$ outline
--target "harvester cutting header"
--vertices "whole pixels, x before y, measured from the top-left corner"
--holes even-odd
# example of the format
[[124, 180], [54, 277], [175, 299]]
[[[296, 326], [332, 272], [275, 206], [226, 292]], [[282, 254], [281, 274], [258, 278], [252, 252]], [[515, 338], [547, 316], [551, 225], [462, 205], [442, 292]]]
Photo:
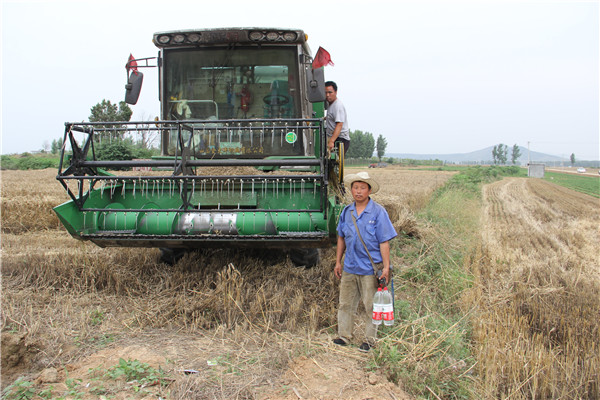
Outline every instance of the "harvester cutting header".
[[[303, 31], [255, 28], [223, 29], [162, 32], [154, 34], [153, 41], [159, 49], [158, 57], [135, 59], [131, 57], [127, 65], [126, 103], [136, 104], [141, 91], [144, 68], [158, 68], [161, 116], [159, 121], [75, 123], [65, 123], [64, 145], [57, 177], [72, 199], [54, 209], [71, 235], [78, 239], [92, 241], [100, 246], [159, 247], [165, 249], [190, 249], [207, 246], [277, 247], [293, 249], [292, 259], [301, 264], [315, 264], [317, 253], [298, 249], [329, 246], [335, 238], [336, 221], [339, 214], [343, 158], [340, 148], [328, 154], [323, 130], [324, 100], [324, 68], [313, 68], [313, 59]], [[99, 138], [115, 133], [134, 136], [157, 132], [161, 139], [161, 156], [146, 160], [98, 160], [94, 147]]]

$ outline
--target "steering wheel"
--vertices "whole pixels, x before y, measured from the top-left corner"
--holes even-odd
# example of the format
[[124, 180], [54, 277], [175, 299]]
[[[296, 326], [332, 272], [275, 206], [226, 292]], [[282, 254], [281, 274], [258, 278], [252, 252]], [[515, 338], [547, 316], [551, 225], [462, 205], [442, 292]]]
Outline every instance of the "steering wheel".
[[269, 94], [263, 98], [263, 100], [266, 104], [270, 106], [278, 105], [280, 106], [285, 105], [290, 102], [289, 101], [289, 97], [285, 95], [279, 94]]

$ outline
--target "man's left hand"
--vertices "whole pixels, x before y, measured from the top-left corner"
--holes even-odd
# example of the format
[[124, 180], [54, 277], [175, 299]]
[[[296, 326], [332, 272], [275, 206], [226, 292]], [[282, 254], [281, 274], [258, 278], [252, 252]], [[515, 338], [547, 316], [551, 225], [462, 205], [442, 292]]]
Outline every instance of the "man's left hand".
[[385, 281], [384, 286], [388, 286], [390, 283], [390, 271], [389, 266], [383, 268], [379, 277], [380, 284], [381, 286], [381, 282], [384, 282], [383, 279], [385, 279]]

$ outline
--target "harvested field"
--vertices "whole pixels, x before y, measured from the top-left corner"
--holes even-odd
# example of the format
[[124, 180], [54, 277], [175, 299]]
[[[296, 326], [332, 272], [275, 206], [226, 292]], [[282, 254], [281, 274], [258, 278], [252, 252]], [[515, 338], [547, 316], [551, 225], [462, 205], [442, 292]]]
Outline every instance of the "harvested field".
[[[67, 195], [55, 178], [56, 170], [38, 171], [2, 171], [2, 387], [6, 388], [20, 376], [28, 382], [34, 382], [36, 390], [49, 390], [55, 398], [70, 390], [82, 398], [141, 398], [145, 395], [182, 399], [187, 398], [317, 398], [406, 398], [400, 387], [388, 382], [382, 371], [368, 372], [366, 367], [371, 356], [358, 353], [356, 347], [336, 348], [330, 343], [335, 331], [338, 282], [333, 278], [334, 249], [323, 250], [321, 264], [309, 270], [294, 268], [284, 252], [275, 251], [204, 250], [189, 254], [171, 268], [158, 262], [158, 250], [101, 248], [89, 243], [76, 241], [61, 227], [51, 208], [67, 200]], [[434, 190], [445, 182], [453, 173], [434, 171], [413, 171], [388, 168], [370, 172], [380, 180], [382, 191], [373, 197], [387, 207], [398, 230], [416, 236], [419, 229], [412, 213], [424, 205]], [[150, 369], [162, 368], [167, 374], [166, 384], [132, 388], [132, 384], [122, 379], [107, 379], [119, 364], [119, 358], [147, 363]], [[349, 373], [355, 383], [348, 386]]]
[[512, 178], [493, 183], [484, 187], [484, 209], [482, 223], [482, 243], [480, 252], [473, 257], [475, 284], [471, 300], [476, 313], [474, 320], [474, 338], [477, 343], [478, 369], [485, 398], [529, 399], [533, 398], [596, 399], [600, 397], [599, 379], [600, 375], [600, 322], [598, 318], [600, 314], [600, 203], [598, 199], [537, 179]]
[[[334, 260], [333, 248], [323, 251], [321, 264], [310, 270], [294, 268], [284, 252], [205, 250], [190, 254], [171, 268], [157, 262], [158, 250], [102, 248], [72, 239], [59, 224], [50, 208], [67, 200], [67, 195], [54, 179], [55, 171], [2, 171], [2, 388], [9, 386], [18, 376], [54, 397], [70, 393], [72, 398], [217, 398], [294, 399], [301, 398], [409, 398], [400, 387], [387, 381], [385, 371], [368, 369], [373, 357], [356, 352], [356, 347], [334, 348], [337, 283], [331, 272]], [[542, 180], [511, 177], [484, 187], [480, 245], [468, 264], [474, 276], [474, 287], [462, 300], [472, 319], [476, 364], [473, 369], [481, 398], [525, 399], [536, 398], [595, 399], [599, 397], [600, 289], [599, 200]], [[433, 193], [452, 173], [391, 168], [368, 170], [382, 183], [382, 191], [372, 197], [387, 207], [397, 229], [410, 236], [431, 235], [431, 226], [420, 226], [414, 214], [426, 204]], [[164, 371], [164, 386], [112, 378], [121, 363], [144, 363], [151, 371]]]

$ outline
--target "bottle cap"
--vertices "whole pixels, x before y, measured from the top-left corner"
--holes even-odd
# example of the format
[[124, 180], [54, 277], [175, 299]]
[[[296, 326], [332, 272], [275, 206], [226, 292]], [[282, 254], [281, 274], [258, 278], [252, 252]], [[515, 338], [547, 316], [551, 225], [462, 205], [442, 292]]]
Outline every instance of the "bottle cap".
[[388, 290], [386, 286], [384, 289], [384, 290]]
[[378, 291], [382, 291], [382, 288], [380, 287], [379, 286]]

